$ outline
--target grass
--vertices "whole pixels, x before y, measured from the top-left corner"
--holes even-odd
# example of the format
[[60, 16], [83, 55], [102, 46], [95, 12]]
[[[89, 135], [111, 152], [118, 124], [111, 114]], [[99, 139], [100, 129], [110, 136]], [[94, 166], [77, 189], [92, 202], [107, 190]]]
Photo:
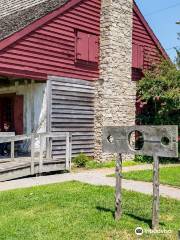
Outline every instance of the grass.
[[[69, 183], [58, 184], [31, 188], [5, 192], [0, 192], [0, 239], [3, 240], [63, 240], [76, 240], [80, 239], [85, 240], [90, 240], [94, 239], [101, 240], [129, 240], [137, 239], [133, 230], [139, 226], [144, 229], [150, 229], [151, 217], [151, 197], [146, 195], [133, 192], [123, 191], [123, 215], [121, 221], [115, 221], [113, 217], [114, 213], [114, 189], [110, 187], [93, 186], [76, 182], [67, 182]], [[160, 228], [173, 231], [169, 234], [144, 234], [141, 239], [162, 239], [172, 240], [177, 239], [177, 234], [180, 224], [180, 201], [161, 198], [160, 215]]]
[[[160, 183], [163, 184], [171, 185], [173, 186], [180, 187], [180, 166], [175, 166], [177, 167], [170, 167], [160, 168]], [[137, 171], [127, 172], [123, 174], [123, 178], [128, 179], [144, 181], [148, 182], [152, 182], [153, 171], [151, 170], [140, 170], [142, 171]]]
[[[86, 169], [92, 169], [107, 168], [114, 168], [115, 166], [115, 161], [102, 162], [98, 162], [94, 160], [92, 161], [88, 161], [86, 164]], [[143, 163], [133, 161], [133, 160], [129, 161], [123, 161], [123, 165], [124, 167], [138, 165], [142, 164]]]

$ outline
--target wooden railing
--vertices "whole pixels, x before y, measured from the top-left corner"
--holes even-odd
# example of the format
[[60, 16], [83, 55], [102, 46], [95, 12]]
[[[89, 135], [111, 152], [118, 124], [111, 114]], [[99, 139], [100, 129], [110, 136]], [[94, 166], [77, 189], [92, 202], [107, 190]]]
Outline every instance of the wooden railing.
[[[72, 145], [71, 141], [72, 137], [71, 135], [68, 131], [64, 133], [38, 133], [26, 135], [21, 135], [13, 136], [9, 134], [9, 135], [4, 136], [4, 134], [0, 134], [0, 144], [5, 143], [11, 143], [10, 159], [12, 162], [15, 158], [15, 142], [24, 141], [29, 140], [30, 142], [31, 156], [30, 155], [31, 161], [31, 174], [34, 175], [35, 161], [37, 161], [37, 158], [35, 158], [35, 143], [36, 139], [39, 139], [39, 154], [38, 158], [39, 166], [39, 173], [43, 173], [43, 160], [53, 161], [52, 146], [52, 140], [54, 139], [58, 140], [60, 139], [64, 139], [66, 143], [65, 160], [65, 169], [67, 170], [71, 170], [71, 155], [72, 149], [71, 151]], [[44, 152], [46, 152], [45, 160], [44, 158]], [[45, 146], [45, 150], [43, 144], [46, 143]]]

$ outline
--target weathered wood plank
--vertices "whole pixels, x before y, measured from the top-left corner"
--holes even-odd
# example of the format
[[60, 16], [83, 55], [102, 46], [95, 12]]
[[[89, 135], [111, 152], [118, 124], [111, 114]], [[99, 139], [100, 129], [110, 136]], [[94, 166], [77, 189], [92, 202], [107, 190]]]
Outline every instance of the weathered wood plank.
[[[71, 119], [71, 123], [81, 123], [79, 124], [84, 123], [88, 123], [86, 124], [92, 123], [92, 120], [90, 119], [85, 119], [87, 118], [81, 119], [73, 118], [75, 119]], [[59, 118], [52, 118], [53, 124], [63, 123], [61, 124], [66, 123], [68, 124], [70, 121], [69, 119], [63, 118], [57, 119]]]
[[63, 82], [57, 81], [59, 82], [53, 81], [53, 89], [57, 87], [64, 87], [75, 88], [82, 89], [95, 90], [95, 87], [93, 86], [84, 85], [80, 84], [76, 84]]
[[[78, 79], [70, 79], [66, 78], [50, 77], [51, 86], [52, 92], [52, 98], [51, 121], [51, 128], [52, 132], [69, 132], [73, 133], [72, 140], [72, 155], [79, 152], [83, 151], [92, 154], [94, 146], [94, 102], [95, 88], [95, 84], [93, 83]], [[57, 156], [63, 154], [65, 150], [65, 142], [53, 139], [53, 144], [52, 148], [53, 156]], [[73, 135], [76, 134], [76, 136]]]
[[54, 115], [56, 116], [58, 114], [63, 115], [61, 114], [66, 114], [81, 115], [85, 115], [86, 118], [86, 115], [94, 115], [94, 111], [92, 110], [88, 111], [90, 110], [75, 110], [77, 109], [73, 110], [69, 109], [68, 110], [64, 109], [52, 109], [52, 113], [53, 117]]
[[48, 79], [50, 80], [54, 80], [52, 81], [57, 83], [61, 82], [70, 83], [83, 85], [90, 86], [94, 86], [94, 83], [91, 81], [77, 79], [67, 78], [63, 77], [65, 78], [53, 76], [49, 76]]
[[155, 155], [154, 154], [153, 171], [153, 199], [152, 216], [152, 229], [154, 229], [154, 230], [159, 228], [159, 208], [160, 202], [159, 187], [160, 183], [159, 182], [159, 157]]
[[35, 151], [34, 147], [35, 149], [35, 139], [33, 134], [31, 137], [31, 175], [34, 175], [34, 167], [35, 167], [34, 163], [35, 165], [34, 160], [35, 156], [34, 155]]
[[14, 160], [14, 156], [15, 146], [15, 142], [13, 141], [11, 141], [11, 160]]
[[[74, 128], [66, 127], [68, 128], [64, 128], [61, 130], [67, 132], [68, 131], [72, 133], [79, 131], [80, 133], [80, 131], [84, 132], [85, 131], [89, 132], [93, 132], [93, 128], [83, 128], [83, 126], [80, 130], [80, 128]], [[60, 128], [56, 128], [52, 127], [52, 131], [56, 132], [57, 131], [59, 130], [60, 132], [62, 131], [58, 129]]]
[[[52, 89], [55, 94], [62, 94], [60, 93], [67, 94], [75, 94], [77, 95], [82, 93], [82, 94], [86, 94], [92, 96], [90, 95], [94, 95], [94, 89], [90, 89], [84, 88], [86, 89], [82, 88], [74, 87], [56, 86], [54, 85], [53, 84]], [[84, 96], [86, 95], [82, 95]]]
[[94, 98], [89, 97], [85, 97], [81, 96], [83, 97], [79, 96], [71, 96], [57, 95], [53, 95], [52, 97], [53, 101], [54, 99], [63, 100], [77, 101], [82, 102], [80, 101], [85, 102], [89, 102]]
[[94, 120], [94, 114], [83, 116], [85, 115], [78, 115], [64, 114], [53, 114], [52, 117], [55, 118], [64, 118], [68, 119], [66, 118], [73, 119], [90, 119]]
[[116, 166], [115, 172], [116, 176], [116, 181], [115, 198], [115, 219], [118, 220], [121, 218], [122, 214], [122, 155], [120, 154], [117, 155]]
[[69, 133], [67, 133], [66, 138], [66, 144], [65, 148], [66, 152], [66, 170], [69, 170], [70, 166], [69, 159], [70, 161], [70, 155], [69, 157], [70, 149], [70, 137]]
[[65, 105], [53, 104], [52, 108], [53, 110], [56, 109], [64, 109], [68, 110], [66, 109], [77, 110], [87, 110], [85, 111], [89, 110], [87, 111], [92, 110], [94, 111], [94, 107], [92, 106], [88, 106], [84, 105], [86, 106], [71, 105]]
[[69, 106], [69, 105], [71, 106], [75, 106], [73, 105], [78, 106], [87, 106], [92, 107], [94, 106], [94, 102], [93, 101], [89, 102], [88, 101], [84, 102], [76, 101], [68, 99], [70, 100], [66, 99], [68, 98], [61, 99], [57, 99], [59, 98], [53, 99], [52, 97], [52, 105], [54, 106], [56, 104], [60, 105], [58, 104]]

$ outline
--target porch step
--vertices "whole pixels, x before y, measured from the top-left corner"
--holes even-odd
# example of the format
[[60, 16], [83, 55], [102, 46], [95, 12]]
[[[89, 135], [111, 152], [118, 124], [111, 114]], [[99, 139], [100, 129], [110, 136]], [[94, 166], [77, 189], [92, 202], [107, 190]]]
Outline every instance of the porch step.
[[[31, 164], [30, 160], [24, 159], [26, 160], [17, 160], [0, 163], [0, 182], [19, 178], [29, 176], [31, 176]], [[49, 160], [51, 161], [45, 160], [43, 162], [42, 173], [45, 173], [57, 171], [62, 171], [66, 170], [65, 160], [63, 159], [59, 160]], [[34, 167], [34, 174], [39, 174], [39, 162], [35, 162]]]

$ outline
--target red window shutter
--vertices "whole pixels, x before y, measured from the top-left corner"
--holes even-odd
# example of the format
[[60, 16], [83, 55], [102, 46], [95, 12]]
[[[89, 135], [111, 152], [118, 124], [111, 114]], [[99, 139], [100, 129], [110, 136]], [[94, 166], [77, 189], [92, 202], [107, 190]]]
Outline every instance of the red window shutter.
[[95, 35], [90, 34], [89, 37], [89, 61], [92, 62], [98, 63], [99, 57], [99, 37]]
[[21, 95], [17, 96], [15, 96], [14, 109], [14, 126], [16, 134], [23, 134], [23, 113], [24, 97]]
[[89, 38], [89, 34], [82, 32], [78, 31], [77, 34], [77, 41], [76, 56], [77, 54], [76, 59], [79, 60], [88, 61], [88, 50]]
[[132, 53], [132, 67], [135, 68], [142, 69], [144, 64], [144, 51], [143, 46], [137, 45], [138, 44], [133, 44]]

